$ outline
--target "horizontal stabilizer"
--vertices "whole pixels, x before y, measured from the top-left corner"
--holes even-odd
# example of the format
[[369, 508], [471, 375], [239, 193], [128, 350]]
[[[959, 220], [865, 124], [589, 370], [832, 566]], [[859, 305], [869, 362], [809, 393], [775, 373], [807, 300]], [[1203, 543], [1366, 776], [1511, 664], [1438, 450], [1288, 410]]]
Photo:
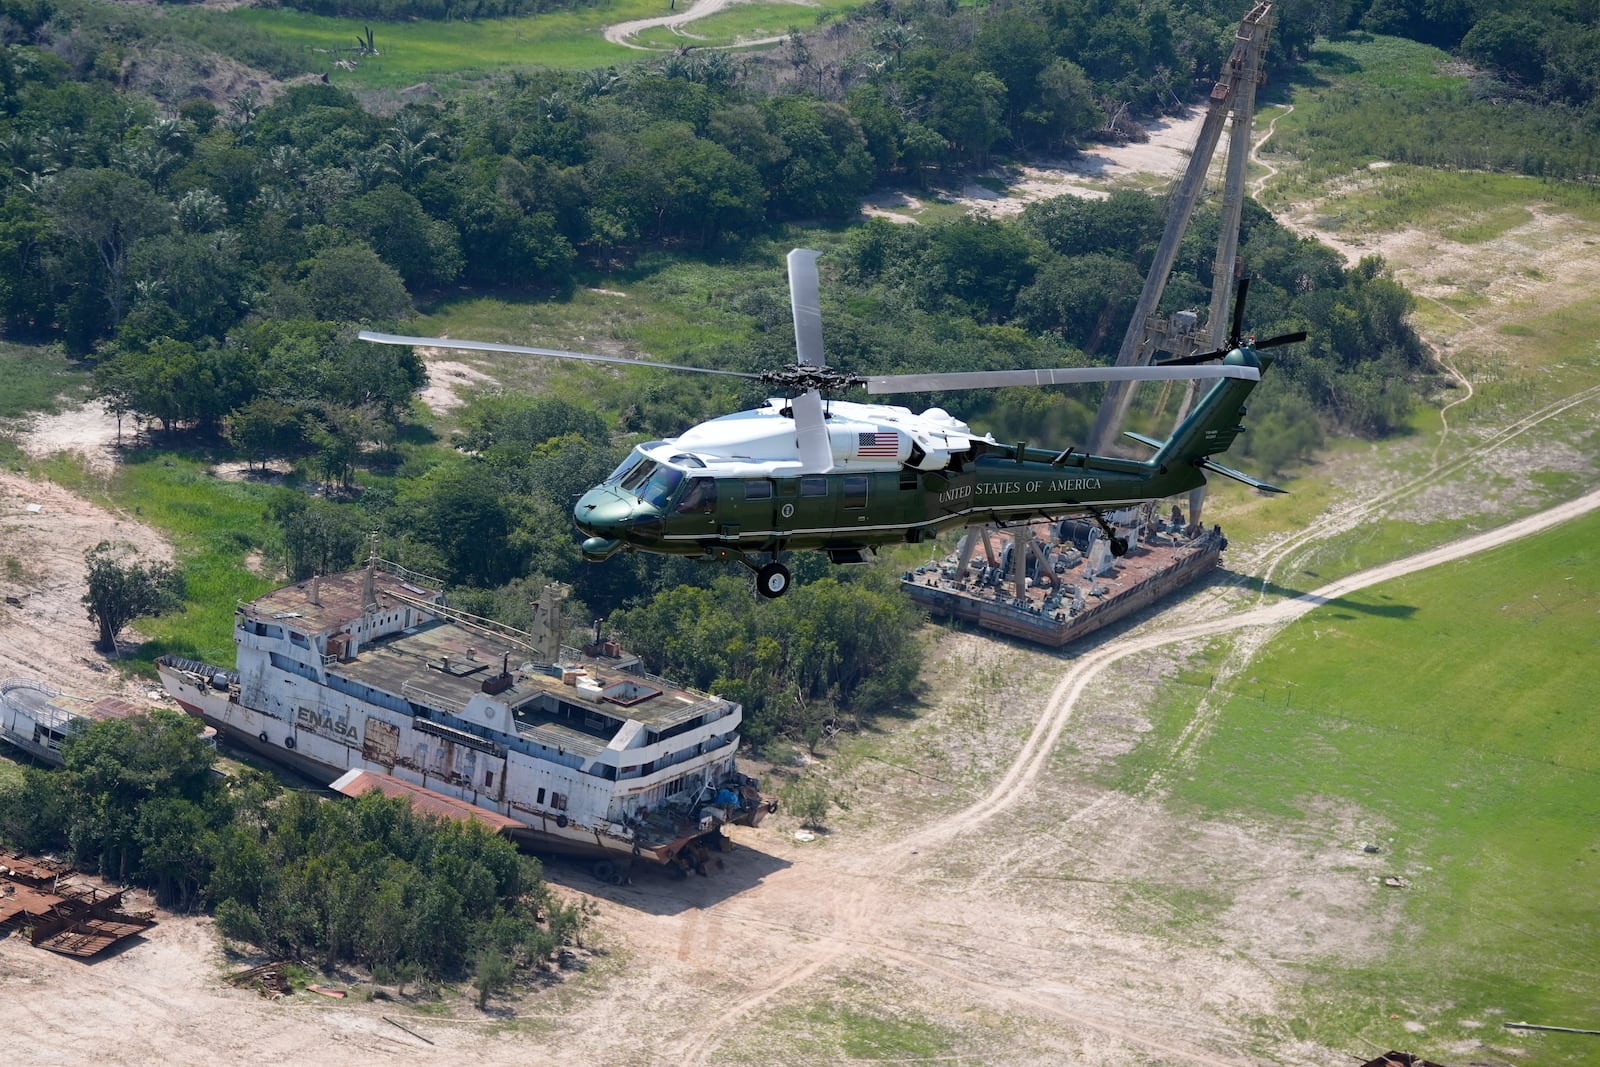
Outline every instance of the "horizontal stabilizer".
[[1143, 434], [1131, 431], [1123, 431], [1123, 436], [1140, 443], [1159, 450], [1166, 442], [1148, 436]]
[[1289, 491], [1257, 479], [1242, 472], [1215, 462], [1209, 459], [1204, 459], [1198, 465], [1201, 469], [1225, 476], [1259, 490], [1277, 494], [1284, 494]]

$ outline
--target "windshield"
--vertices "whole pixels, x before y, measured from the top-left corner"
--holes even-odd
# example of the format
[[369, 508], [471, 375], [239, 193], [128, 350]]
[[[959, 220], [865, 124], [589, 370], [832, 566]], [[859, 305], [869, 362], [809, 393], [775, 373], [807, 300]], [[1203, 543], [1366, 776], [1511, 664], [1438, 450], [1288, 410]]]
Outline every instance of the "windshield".
[[642, 452], [636, 449], [627, 456], [605, 480], [604, 484], [614, 484], [619, 483], [635, 468], [647, 459]]
[[667, 502], [683, 480], [683, 472], [671, 467], [660, 466], [655, 469], [638, 493], [640, 499], [656, 508], [665, 508]]
[[620, 489], [637, 493], [639, 489], [656, 469], [657, 464], [654, 460], [645, 459], [626, 473], [618, 483]]

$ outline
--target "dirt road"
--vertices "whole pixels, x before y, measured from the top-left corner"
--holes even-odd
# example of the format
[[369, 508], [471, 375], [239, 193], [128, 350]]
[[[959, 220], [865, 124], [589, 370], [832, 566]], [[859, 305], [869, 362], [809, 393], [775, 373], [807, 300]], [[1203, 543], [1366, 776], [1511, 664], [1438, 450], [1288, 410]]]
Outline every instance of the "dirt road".
[[[605, 27], [604, 38], [614, 44], [639, 50], [657, 50], [632, 40], [634, 36], [646, 30], [659, 27], [667, 27], [676, 31], [687, 23], [711, 16], [740, 1], [737, 0], [686, 0], [682, 11], [676, 10], [676, 0], [673, 1], [674, 10], [668, 15], [628, 21]], [[743, 46], [771, 43], [782, 37], [739, 42]], [[806, 6], [806, 0], [792, 0], [799, 5]]]

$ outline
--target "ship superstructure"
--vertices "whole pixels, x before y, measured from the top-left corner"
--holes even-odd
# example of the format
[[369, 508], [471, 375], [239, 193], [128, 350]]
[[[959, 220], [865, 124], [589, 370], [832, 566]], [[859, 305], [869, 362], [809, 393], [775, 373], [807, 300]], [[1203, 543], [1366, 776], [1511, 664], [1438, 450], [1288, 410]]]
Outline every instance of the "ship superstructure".
[[516, 820], [516, 837], [533, 847], [598, 857], [621, 873], [633, 859], [695, 867], [727, 823], [757, 824], [771, 806], [735, 764], [743, 708], [730, 700], [677, 688], [663, 680], [561, 655], [540, 658], [526, 634], [448, 608], [438, 583], [375, 558], [367, 569], [316, 578], [274, 591], [236, 609], [236, 668], [228, 670], [172, 656], [157, 661], [170, 695], [235, 741], [327, 784], [352, 769], [382, 773]]

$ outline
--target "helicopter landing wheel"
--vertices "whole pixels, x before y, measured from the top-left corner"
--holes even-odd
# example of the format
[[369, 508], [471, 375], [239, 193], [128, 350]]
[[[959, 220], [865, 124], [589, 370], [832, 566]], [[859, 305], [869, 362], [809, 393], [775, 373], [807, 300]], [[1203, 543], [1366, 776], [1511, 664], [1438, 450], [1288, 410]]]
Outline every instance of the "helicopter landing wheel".
[[790, 572], [783, 564], [773, 561], [761, 566], [756, 573], [756, 582], [757, 590], [762, 597], [769, 599], [775, 599], [782, 596], [790, 586]]
[[1110, 538], [1110, 552], [1113, 557], [1122, 557], [1129, 551], [1129, 544], [1127, 538], [1117, 537]]

